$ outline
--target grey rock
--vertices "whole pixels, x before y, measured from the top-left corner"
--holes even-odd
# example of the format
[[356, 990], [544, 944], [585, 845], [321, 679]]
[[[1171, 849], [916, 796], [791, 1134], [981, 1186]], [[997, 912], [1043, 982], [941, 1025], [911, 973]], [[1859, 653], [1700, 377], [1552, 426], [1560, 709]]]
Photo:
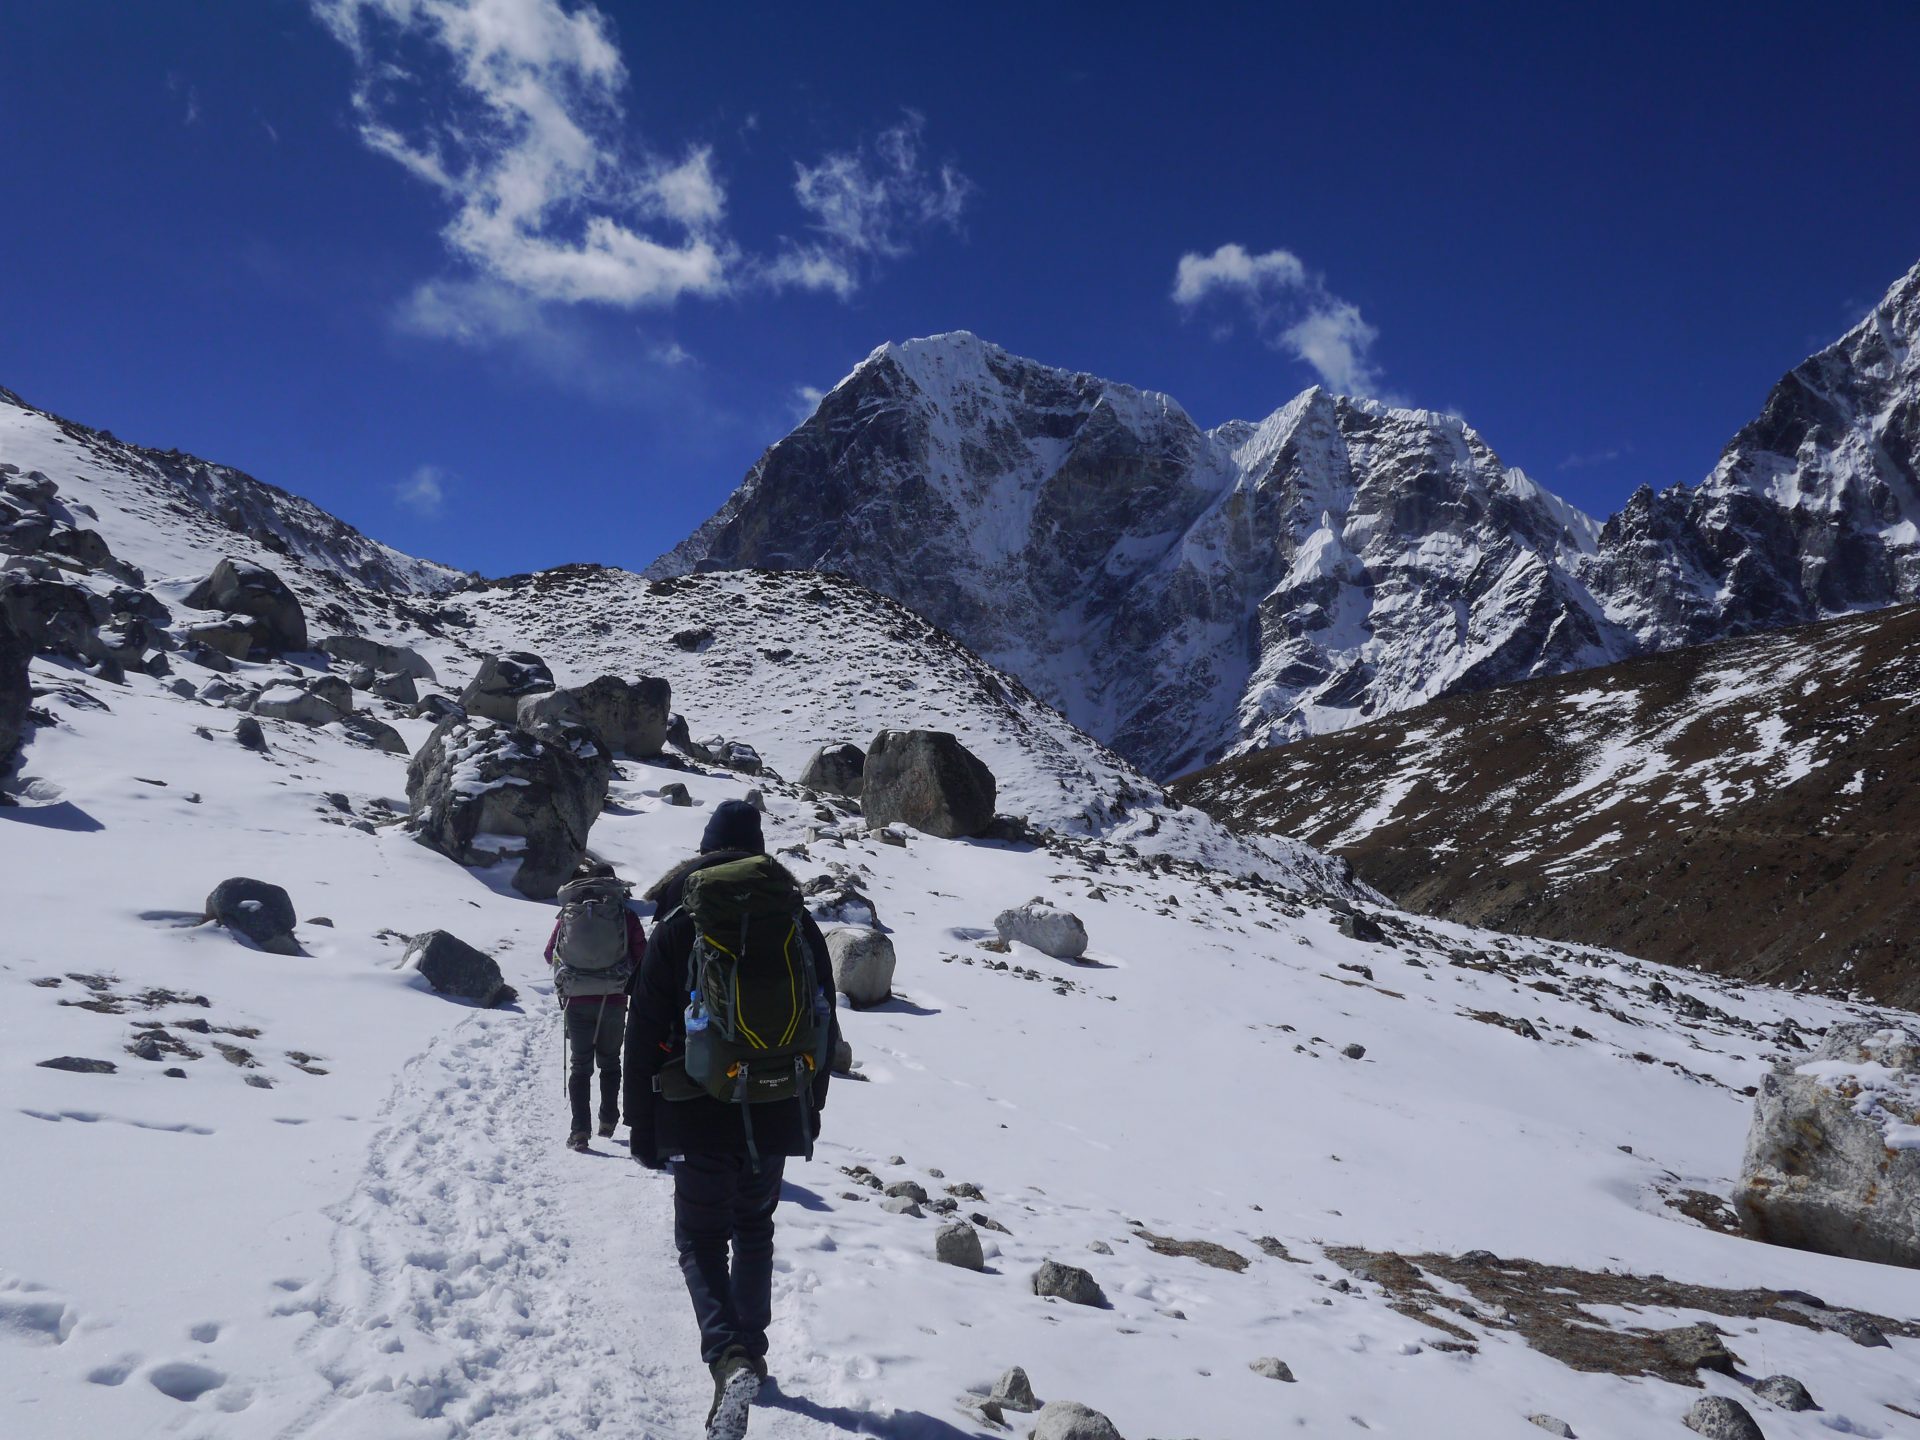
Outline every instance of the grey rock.
[[68, 557], [88, 570], [110, 571], [116, 567], [116, 561], [104, 537], [97, 530], [61, 525], [53, 528], [42, 543], [44, 549]]
[[685, 785], [679, 782], [671, 782], [660, 787], [659, 796], [669, 805], [675, 807], [689, 807], [694, 803], [690, 793]]
[[486, 658], [460, 696], [460, 706], [471, 717], [489, 719], [505, 725], [517, 725], [520, 702], [527, 696], [543, 694], [556, 688], [553, 677], [545, 661], [531, 652], [511, 652]]
[[1341, 1053], [1346, 1058], [1354, 1060], [1363, 1059], [1367, 1052], [1365, 1047], [1357, 1043], [1350, 1043], [1344, 1047]]
[[889, 1196], [881, 1201], [881, 1208], [889, 1213], [919, 1218], [923, 1215], [920, 1205], [909, 1196]]
[[1561, 1437], [1561, 1440], [1576, 1440], [1575, 1433], [1565, 1421], [1546, 1413], [1537, 1413], [1527, 1416], [1529, 1422], [1550, 1434]]
[[877, 1005], [891, 998], [896, 958], [892, 940], [876, 930], [849, 927], [825, 932], [836, 990], [858, 1008]]
[[1336, 916], [1335, 926], [1343, 936], [1365, 943], [1383, 943], [1386, 938], [1384, 930], [1374, 919], [1363, 913], [1350, 909]]
[[218, 922], [251, 941], [262, 950], [283, 955], [297, 955], [301, 953], [293, 934], [297, 921], [296, 912], [287, 891], [278, 886], [245, 877], [235, 877], [222, 881], [208, 896], [203, 913], [206, 920]]
[[1721, 1396], [1707, 1396], [1695, 1401], [1682, 1422], [1689, 1428], [1711, 1440], [1765, 1440], [1764, 1434], [1745, 1407], [1734, 1400]]
[[[1004, 1410], [1019, 1413], [1031, 1413], [1041, 1407], [1033, 1390], [1029, 1377], [1023, 1368], [1016, 1366], [1005, 1371], [994, 1384], [990, 1398]], [[976, 1252], [978, 1247], [977, 1234], [975, 1238]]]
[[644, 676], [632, 682], [605, 674], [584, 685], [525, 696], [519, 703], [519, 725], [535, 733], [557, 722], [584, 726], [599, 736], [610, 751], [640, 760], [660, 754], [667, 740], [671, 696], [668, 680]]
[[1062, 1299], [1074, 1304], [1104, 1308], [1107, 1303], [1104, 1293], [1088, 1271], [1048, 1259], [1032, 1274], [1031, 1285], [1035, 1295]]
[[316, 648], [346, 664], [365, 667], [377, 673], [402, 674], [414, 679], [437, 683], [437, 677], [431, 664], [413, 648], [379, 641], [363, 636], [333, 634], [321, 638]]
[[1109, 1417], [1078, 1402], [1070, 1401], [1052, 1401], [1040, 1409], [1030, 1440], [1124, 1440]]
[[1110, 1244], [1104, 1240], [1096, 1239], [1088, 1243], [1089, 1252], [1109, 1256], [1114, 1253]]
[[1802, 1382], [1791, 1376], [1782, 1374], [1768, 1377], [1757, 1382], [1752, 1388], [1754, 1394], [1781, 1409], [1797, 1412], [1819, 1409]]
[[984, 1269], [985, 1259], [978, 1231], [966, 1221], [956, 1221], [940, 1227], [935, 1236], [935, 1258], [942, 1263], [977, 1271]]
[[371, 690], [377, 678], [377, 673], [371, 666], [357, 665], [350, 668], [348, 675], [349, 684], [356, 690]]
[[817, 920], [846, 925], [880, 928], [881, 923], [874, 902], [846, 874], [815, 876], [802, 886], [809, 910]]
[[763, 814], [767, 813], [767, 805], [764, 791], [758, 787], [748, 789], [743, 797], [746, 803], [757, 811]]
[[801, 773], [798, 783], [814, 790], [856, 799], [861, 795], [866, 754], [859, 746], [849, 743], [823, 745], [810, 757]]
[[593, 736], [581, 730], [543, 739], [481, 718], [442, 721], [409, 764], [407, 784], [412, 826], [420, 842], [464, 864], [483, 865], [504, 857], [483, 843], [481, 837], [518, 837], [524, 840], [513, 887], [532, 898], [551, 899], [584, 857], [591, 828], [604, 807], [612, 762]]
[[[188, 625], [182, 630], [184, 646], [191, 653], [196, 647], [229, 660], [247, 660], [258, 647], [255, 624], [250, 620], [237, 616], [228, 619]], [[198, 663], [209, 664], [207, 659], [195, 656]], [[211, 664], [208, 668], [219, 668], [217, 664]]]
[[1250, 1363], [1248, 1368], [1255, 1373], [1269, 1379], [1290, 1383], [1296, 1380], [1288, 1364], [1276, 1357], [1260, 1357]]
[[35, 1063], [38, 1067], [87, 1074], [112, 1074], [117, 1072], [117, 1066], [114, 1062], [92, 1058], [69, 1056], [61, 1056]]
[[405, 739], [393, 726], [363, 712], [355, 712], [344, 717], [343, 724], [348, 734], [362, 743], [388, 754], [406, 755], [410, 752]]
[[32, 697], [29, 676], [30, 647], [12, 624], [4, 609], [0, 609], [0, 773], [4, 773], [8, 764], [28, 729]]
[[94, 660], [98, 628], [110, 618], [106, 601], [81, 586], [60, 580], [39, 578], [29, 571], [10, 571], [0, 576], [0, 613], [5, 615], [19, 638], [32, 652], [61, 654], [88, 662]]
[[1055, 958], [1076, 960], [1084, 955], [1089, 942], [1084, 923], [1074, 913], [1056, 908], [1044, 899], [1037, 897], [1019, 906], [1001, 912], [994, 921], [997, 935], [1002, 941], [1018, 941]]
[[310, 693], [325, 701], [343, 714], [353, 711], [355, 705], [352, 688], [348, 681], [341, 677], [329, 674], [311, 676], [302, 682], [303, 687]]
[[705, 626], [687, 628], [675, 633], [672, 638], [672, 643], [678, 648], [689, 653], [700, 653], [711, 647], [715, 638], [713, 630]]
[[904, 1196], [918, 1203], [924, 1204], [929, 1199], [925, 1188], [915, 1181], [909, 1180], [901, 1180], [885, 1185], [884, 1193], [889, 1196]]
[[378, 674], [368, 687], [374, 695], [398, 704], [412, 706], [418, 703], [420, 699], [416, 677], [402, 672]]
[[246, 748], [264, 753], [269, 749], [263, 729], [258, 719], [251, 715], [243, 715], [236, 723], [233, 731], [236, 741]]
[[667, 743], [690, 759], [700, 764], [715, 764], [713, 754], [703, 745], [693, 740], [684, 717], [673, 713], [669, 718]]
[[466, 712], [454, 698], [433, 692], [421, 698], [412, 708], [413, 718], [426, 718], [437, 722], [450, 718], [466, 718]]
[[851, 1044], [843, 1035], [836, 1045], [831, 1061], [832, 1074], [843, 1076], [852, 1074], [854, 1059]]
[[304, 612], [297, 597], [279, 576], [264, 566], [229, 558], [220, 561], [209, 576], [194, 587], [184, 601], [189, 608], [249, 616], [255, 648], [269, 654], [307, 650], [308, 634]]
[[993, 820], [997, 786], [991, 771], [950, 733], [923, 730], [879, 732], [868, 749], [861, 796], [863, 814], [869, 826], [884, 826], [899, 822], [940, 838], [971, 837], [986, 829]]
[[340, 722], [344, 717], [344, 712], [321, 696], [299, 686], [283, 683], [269, 688], [254, 699], [251, 710], [256, 715], [314, 727]]
[[[1809, 1060], [1788, 1060], [1762, 1080], [1756, 1097], [1736, 1200], [1751, 1233], [1768, 1242], [1883, 1264], [1920, 1266], [1920, 1149], [1895, 1149], [1888, 1143], [1895, 1126], [1920, 1124], [1920, 1030], [1869, 1023], [1847, 1023], [1833, 1026]], [[1798, 1073], [1798, 1064], [1879, 1065], [1891, 1074], [1888, 1087], [1865, 1090], [1842, 1074], [1823, 1077]]]
[[745, 742], [713, 737], [702, 743], [701, 747], [711, 758], [711, 763], [715, 763], [743, 774], [758, 775], [764, 772], [764, 763], [756, 748]]
[[435, 992], [475, 1002], [485, 1008], [509, 1003], [517, 997], [514, 989], [506, 984], [496, 962], [489, 956], [444, 930], [434, 930], [411, 937], [403, 957], [402, 967], [417, 970]]

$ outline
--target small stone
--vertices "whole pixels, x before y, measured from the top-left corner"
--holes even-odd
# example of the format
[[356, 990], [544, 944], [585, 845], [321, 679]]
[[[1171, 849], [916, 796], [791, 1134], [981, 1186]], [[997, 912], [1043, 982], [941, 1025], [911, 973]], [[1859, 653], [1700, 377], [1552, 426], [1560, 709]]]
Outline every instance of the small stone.
[[325, 928], [335, 928], [335, 922], [330, 918], [321, 916], [308, 919], [305, 923], [310, 926]]
[[1797, 1412], [1819, 1409], [1803, 1383], [1791, 1376], [1782, 1374], [1768, 1377], [1753, 1385], [1753, 1394], [1782, 1409]]
[[1359, 1060], [1365, 1057], [1366, 1051], [1365, 1047], [1357, 1043], [1353, 1043], [1344, 1047], [1341, 1053], [1344, 1057], [1354, 1060]]
[[1020, 1413], [1030, 1413], [1040, 1408], [1040, 1404], [1035, 1395], [1028, 1376], [1022, 1367], [1015, 1366], [1006, 1371], [996, 1382], [991, 1393], [991, 1399], [1003, 1409]]
[[904, 1166], [907, 1162], [903, 1156], [895, 1155], [889, 1157], [887, 1164], [894, 1166]]
[[165, 1078], [187, 1078], [187, 1072], [182, 1068], [176, 1066], [165, 1069], [162, 1073]]
[[236, 741], [245, 748], [264, 753], [268, 748], [263, 728], [259, 720], [250, 715], [243, 715], [236, 723], [233, 733]]
[[1680, 1366], [1692, 1369], [1707, 1369], [1726, 1374], [1735, 1373], [1737, 1358], [1723, 1345], [1719, 1331], [1709, 1324], [1700, 1324], [1659, 1332], [1656, 1337], [1662, 1349]]
[[1062, 1299], [1074, 1304], [1102, 1308], [1108, 1304], [1104, 1293], [1090, 1273], [1085, 1270], [1048, 1259], [1034, 1272], [1031, 1282], [1034, 1294], [1044, 1297]]
[[1745, 1407], [1730, 1398], [1719, 1396], [1706, 1396], [1694, 1403], [1682, 1423], [1710, 1440], [1765, 1440], [1764, 1434]]
[[[926, 1190], [915, 1181], [903, 1180], [886, 1185], [884, 1193], [890, 1197], [906, 1196], [915, 1202], [924, 1204], [928, 1198]], [[904, 1162], [895, 1160], [888, 1163], [899, 1164]]]
[[919, 1205], [910, 1197], [902, 1195], [887, 1196], [882, 1202], [882, 1209], [889, 1213], [919, 1218], [924, 1214]]
[[1110, 1244], [1104, 1240], [1096, 1239], [1088, 1243], [1088, 1249], [1093, 1253], [1110, 1256], [1114, 1253]]
[[744, 797], [746, 803], [758, 812], [765, 813], [767, 808], [764, 792], [758, 788], [751, 788], [746, 793]]
[[1575, 1433], [1566, 1422], [1554, 1416], [1542, 1413], [1538, 1413], [1528, 1416], [1529, 1422], [1550, 1434], [1560, 1437], [1564, 1440], [1576, 1440]]
[[1263, 1377], [1288, 1383], [1295, 1383], [1295, 1377], [1289, 1366], [1278, 1357], [1261, 1357], [1249, 1363], [1249, 1369]]
[[935, 1258], [943, 1263], [975, 1271], [983, 1270], [985, 1262], [982, 1244], [977, 1229], [965, 1221], [957, 1221], [940, 1227], [935, 1236]]
[[668, 805], [676, 807], [688, 807], [694, 803], [686, 786], [678, 782], [671, 782], [661, 787], [659, 795]]

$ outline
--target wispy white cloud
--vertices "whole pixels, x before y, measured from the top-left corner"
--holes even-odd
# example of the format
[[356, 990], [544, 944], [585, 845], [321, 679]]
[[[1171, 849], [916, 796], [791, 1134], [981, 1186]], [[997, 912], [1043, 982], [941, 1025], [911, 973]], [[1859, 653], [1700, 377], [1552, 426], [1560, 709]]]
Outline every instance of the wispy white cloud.
[[167, 85], [169, 92], [184, 101], [183, 124], [190, 127], [198, 123], [202, 113], [197, 87], [182, 74], [170, 71], [167, 75]]
[[446, 498], [446, 474], [439, 466], [427, 464], [417, 467], [407, 479], [395, 487], [394, 496], [397, 503], [425, 519], [437, 518], [443, 511]]
[[795, 419], [802, 421], [811, 416], [825, 397], [826, 391], [811, 385], [801, 384], [794, 387], [791, 396], [791, 409]]
[[795, 163], [794, 196], [809, 217], [810, 241], [790, 242], [760, 268], [761, 279], [775, 287], [829, 291], [844, 298], [857, 291], [865, 272], [878, 262], [907, 255], [917, 232], [939, 226], [957, 230], [963, 212], [976, 187], [951, 163], [929, 168], [921, 159], [924, 118], [910, 110], [899, 123], [881, 132], [871, 143], [826, 154], [813, 164]]
[[[1188, 312], [1219, 302], [1241, 307], [1264, 342], [1310, 365], [1328, 387], [1340, 393], [1368, 396], [1379, 394], [1380, 376], [1370, 354], [1380, 332], [1363, 317], [1358, 307], [1329, 290], [1322, 276], [1308, 268], [1295, 254], [1282, 248], [1257, 254], [1230, 242], [1207, 254], [1193, 252], [1183, 255], [1177, 264], [1172, 299]], [[1231, 330], [1215, 320], [1215, 337]]]
[[1634, 449], [1630, 443], [1614, 447], [1570, 454], [1558, 463], [1556, 468], [1561, 471], [1571, 471], [1607, 465], [1632, 455]]
[[726, 195], [703, 146], [671, 160], [631, 147], [625, 135], [625, 67], [605, 16], [591, 4], [568, 9], [557, 0], [310, 0], [313, 11], [355, 59], [354, 105], [362, 141], [443, 193], [454, 211], [442, 234], [452, 250], [483, 273], [541, 300], [637, 307], [726, 290], [732, 255], [720, 229]]

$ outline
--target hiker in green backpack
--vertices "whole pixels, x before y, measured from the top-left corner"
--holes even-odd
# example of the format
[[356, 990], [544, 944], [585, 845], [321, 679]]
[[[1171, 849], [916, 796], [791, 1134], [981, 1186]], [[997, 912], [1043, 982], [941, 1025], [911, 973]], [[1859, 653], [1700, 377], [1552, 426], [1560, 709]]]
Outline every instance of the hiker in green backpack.
[[791, 874], [765, 854], [759, 813], [741, 800], [718, 805], [703, 834], [701, 854], [675, 868], [649, 892], [661, 914], [642, 964], [627, 1022], [625, 1095], [632, 1155], [649, 1169], [670, 1168], [675, 1183], [675, 1240], [715, 1388], [707, 1440], [740, 1440], [767, 1367], [775, 1213], [787, 1157], [812, 1155], [839, 1033], [826, 947]]
[[556, 994], [562, 1005], [568, 1062], [567, 1085], [571, 1117], [567, 1148], [588, 1153], [592, 1079], [597, 1066], [600, 1077], [599, 1135], [612, 1137], [620, 1114], [621, 1057], [626, 1025], [626, 1003], [647, 944], [643, 924], [627, 905], [631, 886], [619, 879], [610, 865], [586, 860], [558, 893], [560, 912], [544, 953], [554, 970]]

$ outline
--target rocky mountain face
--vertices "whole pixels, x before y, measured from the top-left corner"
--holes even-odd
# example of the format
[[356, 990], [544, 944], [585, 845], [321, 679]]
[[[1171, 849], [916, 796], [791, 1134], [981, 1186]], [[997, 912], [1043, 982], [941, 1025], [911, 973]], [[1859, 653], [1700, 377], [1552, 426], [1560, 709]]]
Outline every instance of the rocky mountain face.
[[1920, 606], [1909, 606], [1691, 648], [1481, 694], [1452, 696], [1379, 721], [1226, 762], [1175, 784], [1175, 795], [1245, 829], [1290, 834], [1352, 860], [1361, 877], [1407, 907], [1477, 925], [1598, 945], [1746, 979], [1869, 995], [1911, 1008], [1920, 998], [1920, 832], [1910, 822], [1920, 770]]
[[1641, 491], [1603, 527], [1508, 466], [1460, 419], [1307, 390], [1262, 422], [1201, 430], [1173, 399], [1021, 359], [964, 332], [880, 347], [824, 399], [808, 421], [770, 449], [717, 514], [649, 571], [656, 576], [747, 566], [841, 571], [903, 602], [955, 633], [1152, 774], [1174, 774], [1209, 759], [1347, 727], [1442, 696], [1598, 665], [1638, 654], [1910, 600], [1920, 593], [1920, 360], [1920, 267], [1915, 267], [1855, 330], [1789, 375], [1702, 486]]
[[1458, 418], [1307, 391], [1263, 422], [1201, 430], [1171, 398], [1033, 363], [963, 333], [881, 347], [829, 395], [806, 423], [768, 451], [724, 509], [649, 573], [749, 567], [840, 571], [909, 605], [1023, 679], [1077, 722], [1153, 773], [1176, 773], [1220, 753], [1332, 729], [1442, 693], [1600, 662], [1623, 653], [1572, 571], [1597, 537], [1595, 524], [1509, 468]]

